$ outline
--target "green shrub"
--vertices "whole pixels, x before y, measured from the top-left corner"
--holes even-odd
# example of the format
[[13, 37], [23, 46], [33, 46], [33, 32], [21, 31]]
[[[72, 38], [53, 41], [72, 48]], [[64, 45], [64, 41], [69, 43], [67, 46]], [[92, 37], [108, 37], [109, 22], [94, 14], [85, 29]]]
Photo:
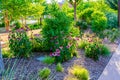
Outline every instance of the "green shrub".
[[89, 72], [84, 68], [80, 66], [76, 65], [75, 65], [68, 71], [71, 73], [75, 76], [76, 76], [78, 80], [89, 80]]
[[59, 62], [56, 66], [56, 71], [61, 72], [65, 71], [64, 70], [64, 69], [60, 63]]
[[120, 33], [119, 29], [114, 28], [110, 30], [105, 30], [104, 32], [104, 36], [108, 38], [111, 42], [113, 42], [118, 38], [120, 37], [119, 33], [120, 35]]
[[89, 43], [83, 40], [81, 40], [78, 44], [78, 48], [83, 49], [85, 49], [85, 46]]
[[5, 25], [3, 21], [1, 24], [0, 22], [0, 27], [5, 27]]
[[2, 49], [2, 54], [3, 58], [12, 58], [13, 56], [13, 54], [10, 50]]
[[85, 20], [84, 21], [88, 23], [86, 24], [91, 24], [92, 16], [91, 16], [94, 11], [95, 13], [95, 9], [93, 8], [87, 8], [85, 9], [81, 12], [79, 16], [81, 20]]
[[95, 11], [92, 15], [92, 26], [91, 28], [94, 32], [98, 33], [96, 32], [100, 32], [106, 29], [107, 25], [107, 19], [104, 13], [99, 11]]
[[43, 80], [43, 79], [47, 79], [49, 76], [51, 72], [52, 71], [48, 68], [43, 68], [45, 69], [39, 70], [39, 74], [38, 72], [40, 78]]
[[41, 34], [35, 34], [34, 38], [31, 40], [32, 44], [32, 50], [33, 52], [46, 51], [50, 51], [46, 45], [45, 41], [46, 40], [39, 35]]
[[80, 29], [84, 29], [83, 30], [88, 28], [88, 26], [87, 22], [83, 21], [77, 21], [76, 23], [76, 27], [77, 25]]
[[84, 34], [81, 41], [79, 43], [79, 47], [80, 49], [84, 49], [85, 51], [85, 56], [91, 58], [96, 61], [97, 60], [99, 59], [99, 56], [104, 55], [102, 56], [106, 56], [110, 54], [110, 52], [108, 48], [104, 45], [102, 44], [102, 40], [95, 36], [95, 34]]
[[100, 54], [104, 56], [106, 56], [110, 54], [110, 50], [104, 45], [99, 45], [100, 51], [101, 53]]
[[[46, 18], [45, 20], [45, 24], [42, 30], [43, 38], [45, 38], [45, 42], [51, 51], [50, 55], [54, 57], [55, 57], [55, 61], [58, 62], [63, 62], [73, 57], [76, 52], [77, 47], [76, 46], [76, 39], [75, 41], [76, 34], [79, 34], [79, 30], [75, 28], [72, 26], [72, 22], [68, 16], [63, 12], [59, 10], [60, 11], [57, 11], [51, 14], [51, 18]], [[73, 32], [76, 31], [78, 32]]]
[[47, 64], [51, 64], [55, 62], [55, 59], [54, 58], [49, 56], [45, 56], [45, 59], [42, 61]]
[[107, 25], [108, 25], [107, 27], [108, 29], [111, 28], [109, 29], [116, 28], [118, 27], [118, 17], [116, 13], [114, 12], [106, 12], [107, 21]]
[[88, 44], [85, 48], [85, 56], [91, 58], [96, 61], [97, 60], [99, 59], [100, 51], [99, 52], [99, 47], [97, 46], [100, 46], [96, 43], [90, 43], [92, 44]]
[[32, 49], [32, 45], [30, 41], [28, 36], [27, 35], [26, 30], [22, 28], [16, 30], [14, 30], [9, 33], [9, 46], [11, 51], [13, 52], [14, 56], [21, 57], [29, 57]]
[[32, 30], [39, 29], [41, 28], [40, 24], [32, 24], [30, 26], [29, 24], [29, 28]]

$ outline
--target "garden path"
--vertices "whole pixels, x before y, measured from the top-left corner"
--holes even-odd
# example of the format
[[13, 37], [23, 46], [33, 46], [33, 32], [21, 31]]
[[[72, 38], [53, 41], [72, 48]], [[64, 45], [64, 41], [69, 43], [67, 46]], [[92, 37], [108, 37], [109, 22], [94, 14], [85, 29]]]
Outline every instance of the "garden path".
[[101, 75], [98, 80], [120, 80], [120, 43], [119, 45], [112, 57], [107, 65]]

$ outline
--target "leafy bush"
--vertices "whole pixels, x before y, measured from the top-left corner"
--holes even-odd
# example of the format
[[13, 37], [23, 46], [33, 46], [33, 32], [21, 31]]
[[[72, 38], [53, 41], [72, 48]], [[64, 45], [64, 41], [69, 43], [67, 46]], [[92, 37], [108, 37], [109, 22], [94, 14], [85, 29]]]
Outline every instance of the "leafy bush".
[[107, 22], [107, 26], [108, 24], [107, 28], [113, 29], [111, 28], [117, 28], [118, 26], [118, 17], [116, 13], [114, 12], [106, 12]]
[[71, 74], [72, 73], [75, 77], [76, 76], [78, 80], [89, 80], [89, 72], [84, 68], [80, 66], [76, 65], [75, 65], [69, 70]]
[[100, 32], [106, 29], [107, 25], [107, 19], [104, 13], [103, 13], [99, 11], [95, 11], [92, 15], [92, 27], [91, 27], [94, 32]]
[[32, 51], [36, 52], [41, 51], [49, 51], [48, 47], [46, 46], [45, 39], [40, 36], [42, 35], [38, 34], [35, 34], [31, 41], [32, 43]]
[[93, 8], [87, 8], [82, 11], [84, 12], [81, 12], [79, 16], [81, 20], [83, 20], [87, 22], [87, 24], [90, 24], [91, 22], [91, 18], [92, 20], [91, 16], [94, 11], [95, 13], [95, 9]]
[[14, 56], [21, 57], [29, 57], [32, 49], [32, 45], [30, 41], [28, 36], [27, 35], [26, 30], [22, 28], [16, 30], [14, 30], [9, 33], [9, 46], [11, 51], [13, 52]]
[[48, 68], [43, 68], [43, 69], [38, 71], [40, 72], [38, 73], [41, 79], [42, 77], [42, 80], [48, 78], [51, 72], [52, 71]]
[[92, 44], [88, 44], [85, 48], [85, 56], [91, 58], [95, 60], [98, 60], [100, 53], [98, 45], [99, 46], [97, 43], [90, 43]]
[[64, 69], [60, 63], [59, 62], [56, 66], [56, 71], [61, 72], [65, 71], [64, 70]]
[[79, 43], [79, 47], [80, 49], [84, 49], [85, 51], [85, 56], [91, 58], [96, 61], [97, 60], [99, 59], [99, 56], [104, 55], [102, 56], [106, 56], [110, 54], [110, 52], [108, 48], [104, 45], [102, 44], [102, 40], [97, 37], [96, 38], [94, 34], [84, 34], [82, 39]]
[[77, 21], [76, 23], [76, 27], [77, 26], [81, 29], [87, 29], [88, 27], [88, 26], [87, 22], [83, 21]]
[[44, 60], [42, 61], [47, 64], [51, 64], [55, 62], [55, 59], [53, 57], [47, 56], [46, 56]]
[[3, 23], [0, 23], [0, 27], [5, 27], [5, 23], [1, 22]]
[[104, 32], [104, 36], [108, 38], [111, 42], [113, 42], [118, 38], [120, 37], [119, 33], [120, 35], [120, 33], [119, 29], [114, 28], [110, 30], [105, 30]]
[[29, 28], [32, 30], [39, 29], [42, 27], [38, 24], [32, 24], [30, 26], [29, 24]]
[[[51, 18], [46, 18], [45, 23], [45, 25], [42, 30], [43, 38], [47, 39], [45, 41], [45, 42], [49, 48], [50, 51], [51, 49], [50, 56], [51, 56], [55, 57], [55, 61], [57, 62], [61, 62], [65, 61], [69, 59], [73, 56], [76, 55], [76, 41], [75, 39], [76, 33], [79, 34], [79, 30], [73, 27], [71, 23], [72, 23], [69, 17], [63, 12], [59, 10], [60, 11], [57, 11], [53, 13], [52, 12]], [[76, 32], [73, 31], [78, 31]]]
[[2, 54], [3, 58], [12, 58], [13, 56], [13, 54], [10, 50], [2, 49]]

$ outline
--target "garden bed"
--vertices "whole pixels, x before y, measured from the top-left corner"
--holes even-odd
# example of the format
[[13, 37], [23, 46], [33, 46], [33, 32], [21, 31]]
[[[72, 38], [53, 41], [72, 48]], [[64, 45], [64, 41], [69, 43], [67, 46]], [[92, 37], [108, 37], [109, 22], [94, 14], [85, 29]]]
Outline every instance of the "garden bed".
[[51, 73], [50, 78], [52, 80], [63, 80], [69, 75], [70, 75], [68, 71], [68, 69], [74, 65], [75, 64], [79, 65], [84, 67], [89, 71], [91, 80], [97, 80], [107, 64], [112, 56], [118, 45], [119, 44], [111, 43], [110, 44], [106, 44], [110, 49], [111, 50], [111, 54], [109, 56], [105, 57], [101, 56], [99, 59], [99, 61], [95, 61], [89, 58], [86, 58], [84, 54], [84, 51], [79, 49], [78, 51], [79, 55], [78, 59], [77, 57], [73, 57], [72, 59], [67, 61], [67, 62], [62, 63], [64, 70], [64, 72], [56, 72], [56, 66], [55, 64], [49, 65], [35, 59], [39, 56], [38, 55], [42, 55], [41, 56], [46, 53], [37, 53], [37, 55], [33, 57], [32, 57], [28, 59], [4, 59], [5, 64], [6, 63], [5, 65], [6, 67], [11, 64], [13, 67], [14, 63], [16, 63], [15, 66], [16, 67], [12, 70], [16, 72], [14, 78], [14, 80], [21, 80], [19, 79], [26, 80], [31, 80], [31, 76], [33, 79], [33, 75], [35, 78], [38, 77], [38, 72], [39, 70], [45, 68], [43, 67], [47, 67], [51, 69]]

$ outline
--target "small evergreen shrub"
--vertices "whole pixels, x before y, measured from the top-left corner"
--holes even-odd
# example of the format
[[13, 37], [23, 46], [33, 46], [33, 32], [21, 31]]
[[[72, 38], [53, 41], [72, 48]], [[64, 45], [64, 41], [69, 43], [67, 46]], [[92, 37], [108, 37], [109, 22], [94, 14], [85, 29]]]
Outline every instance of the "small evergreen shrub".
[[85, 20], [83, 21], [87, 22], [87, 24], [91, 24], [92, 16], [91, 17], [92, 13], [96, 10], [93, 8], [87, 8], [82, 11], [84, 12], [81, 12], [79, 16], [81, 20]]
[[41, 70], [39, 70], [38, 75], [39, 73], [39, 77], [43, 80], [43, 79], [47, 79], [49, 76], [51, 72], [52, 71], [48, 68], [44, 68]]
[[43, 27], [39, 24], [32, 24], [28, 26], [30, 27], [29, 28], [32, 30], [39, 29]]
[[29, 57], [32, 49], [32, 45], [30, 41], [28, 36], [27, 35], [26, 30], [22, 28], [19, 29], [15, 30], [14, 30], [9, 33], [9, 38], [8, 36], [9, 40], [9, 45], [10, 49], [13, 53], [14, 56], [19, 57]]
[[5, 23], [3, 21], [1, 24], [0, 22], [0, 27], [5, 27]]
[[32, 50], [33, 52], [37, 52], [42, 51], [40, 52], [46, 51], [50, 51], [46, 45], [44, 37], [43, 39], [40, 34], [35, 34], [33, 38], [31, 39], [32, 45]]
[[95, 11], [91, 16], [92, 16], [92, 28], [91, 26], [92, 31], [96, 32], [97, 33], [98, 33], [106, 29], [107, 25], [107, 19], [104, 13], [99, 11]]
[[42, 61], [47, 64], [51, 64], [55, 62], [55, 59], [53, 57], [47, 56], [46, 56], [44, 60]]
[[12, 58], [13, 57], [13, 53], [9, 50], [8, 49], [6, 50], [7, 49], [2, 49], [2, 54], [3, 58]]
[[114, 28], [109, 30], [104, 30], [104, 37], [106, 37], [112, 42], [113, 42], [118, 38], [120, 37], [119, 33], [120, 35], [120, 33], [119, 29]]
[[80, 66], [76, 65], [75, 65], [68, 71], [75, 76], [78, 80], [89, 80], [89, 72], [84, 68]]
[[64, 69], [60, 63], [59, 62], [56, 66], [56, 71], [61, 72], [65, 71], [64, 70]]
[[116, 13], [114, 12], [106, 12], [107, 22], [108, 27], [107, 25], [108, 30], [109, 29], [116, 28], [118, 27], [118, 17]]
[[88, 28], [88, 26], [87, 22], [83, 21], [77, 21], [76, 24], [77, 28], [78, 26], [79, 28], [84, 30]]

